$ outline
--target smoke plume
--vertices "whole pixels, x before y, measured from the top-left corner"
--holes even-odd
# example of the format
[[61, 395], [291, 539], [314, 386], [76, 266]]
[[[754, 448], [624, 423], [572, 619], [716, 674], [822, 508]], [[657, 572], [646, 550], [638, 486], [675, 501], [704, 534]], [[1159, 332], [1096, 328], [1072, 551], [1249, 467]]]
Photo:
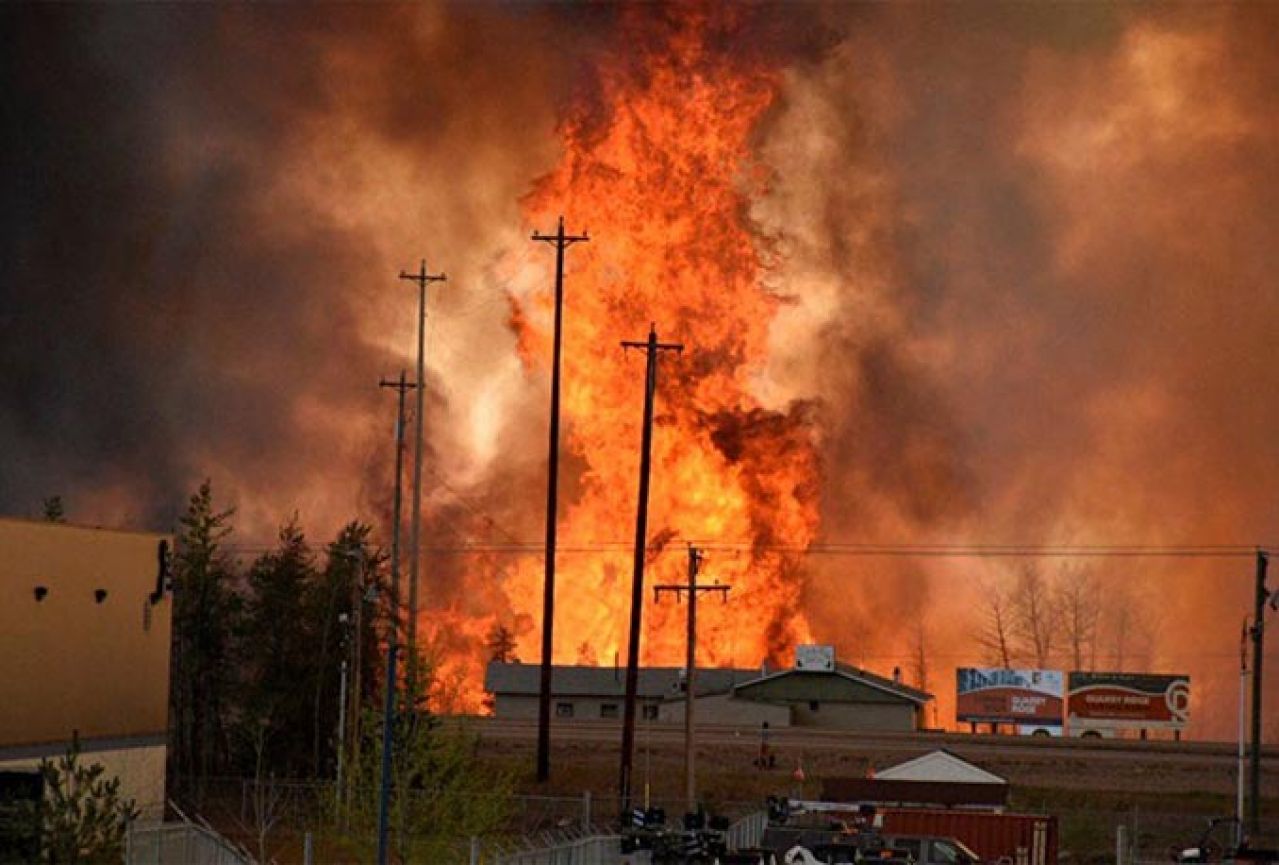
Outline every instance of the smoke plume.
[[[748, 239], [730, 271], [752, 298], [751, 328], [698, 357], [698, 324], [712, 301], [693, 296], [668, 328], [689, 347], [664, 387], [666, 432], [686, 423], [717, 465], [745, 465], [755, 503], [776, 493], [761, 441], [781, 441], [817, 487], [794, 495], [814, 516], [807, 543], [1266, 544], [1275, 527], [1279, 366], [1271, 362], [1279, 179], [1279, 12], [1266, 5], [751, 6], [718, 18], [701, 6], [577, 7], [463, 4], [397, 7], [25, 7], [0, 9], [5, 147], [0, 188], [0, 509], [34, 515], [43, 496], [62, 494], [74, 522], [165, 528], [202, 477], [239, 510], [240, 535], [256, 543], [293, 511], [318, 535], [357, 515], [386, 525], [394, 397], [375, 385], [414, 363], [416, 288], [395, 276], [423, 259], [450, 281], [432, 289], [428, 315], [427, 601], [443, 655], [462, 658], [455, 687], [465, 703], [488, 627], [512, 626], [526, 655], [536, 643], [536, 554], [496, 549], [541, 538], [548, 388], [545, 319], [551, 253], [526, 238], [559, 211], [593, 233], [588, 253], [571, 263], [568, 315], [585, 314], [589, 274], [624, 261], [639, 289], [618, 295], [629, 330], [592, 334], [601, 344], [642, 337], [670, 260], [644, 257], [646, 216], [586, 204], [584, 187], [609, 180], [570, 171], [572, 148], [596, 154], [619, 81], [643, 91], [693, 41], [702, 53], [681, 67], [690, 94], [705, 82], [748, 81], [731, 174], [707, 162], [706, 185]], [[989, 586], [1012, 586], [1022, 561], [834, 555], [820, 551], [773, 562], [772, 647], [801, 636], [837, 644], [840, 658], [885, 672], [911, 666], [922, 639], [946, 724], [955, 666], [983, 661], [975, 635]], [[1192, 674], [1194, 736], [1230, 735], [1239, 624], [1251, 605], [1251, 562], [1244, 558], [1043, 561], [1049, 575], [1086, 571], [1101, 589], [1094, 664]], [[560, 487], [566, 515], [602, 491], [594, 430], [570, 418]], [[625, 443], [639, 420], [639, 378], [634, 389], [603, 402], [626, 407]], [[625, 482], [607, 488], [625, 512], [634, 502], [630, 467], [611, 466]], [[564, 625], [564, 652], [612, 661]], [[719, 404], [697, 388], [721, 374], [740, 388]], [[679, 642], [678, 615], [657, 611], [651, 635]], [[649, 126], [651, 165], [682, 150]], [[571, 538], [582, 544], [626, 540], [583, 524]], [[633, 166], [614, 164], [614, 189], [639, 188]], [[746, 567], [751, 555], [729, 551], [707, 569]], [[627, 362], [616, 352], [589, 357], [585, 372]], [[754, 523], [754, 551], [786, 545]], [[716, 662], [760, 662], [716, 643]], [[591, 578], [625, 592], [626, 569]], [[706, 626], [732, 630], [731, 604]]]

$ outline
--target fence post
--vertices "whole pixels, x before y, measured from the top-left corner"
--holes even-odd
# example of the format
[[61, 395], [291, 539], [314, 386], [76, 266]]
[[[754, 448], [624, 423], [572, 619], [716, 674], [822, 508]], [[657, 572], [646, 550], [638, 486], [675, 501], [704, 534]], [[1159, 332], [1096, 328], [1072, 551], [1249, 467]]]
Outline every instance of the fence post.
[[1128, 865], [1127, 860], [1128, 847], [1127, 846], [1127, 826], [1121, 822], [1116, 828], [1116, 840], [1115, 845], [1116, 861], [1116, 865]]
[[590, 790], [584, 790], [582, 796], [582, 809], [583, 830], [589, 833], [592, 821], [592, 807], [591, 794]]

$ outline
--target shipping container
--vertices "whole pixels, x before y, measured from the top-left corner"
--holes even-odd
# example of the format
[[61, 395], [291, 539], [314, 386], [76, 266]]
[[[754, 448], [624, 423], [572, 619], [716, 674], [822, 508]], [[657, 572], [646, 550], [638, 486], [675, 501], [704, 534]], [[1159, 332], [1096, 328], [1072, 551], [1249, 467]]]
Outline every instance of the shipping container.
[[1058, 865], [1058, 825], [1054, 816], [944, 810], [882, 809], [882, 832], [886, 835], [924, 835], [956, 838], [982, 856], [984, 861], [1008, 863], [1012, 865]]

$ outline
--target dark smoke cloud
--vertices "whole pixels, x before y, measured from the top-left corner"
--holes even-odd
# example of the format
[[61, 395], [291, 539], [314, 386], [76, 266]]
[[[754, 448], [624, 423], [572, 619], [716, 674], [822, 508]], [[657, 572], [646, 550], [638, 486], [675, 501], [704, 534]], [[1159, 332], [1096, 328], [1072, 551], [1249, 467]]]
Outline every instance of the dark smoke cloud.
[[[1274, 534], [1277, 500], [1264, 479], [1275, 476], [1278, 368], [1267, 360], [1276, 305], [1273, 196], [1279, 185], [1276, 136], [1279, 17], [1264, 6], [984, 6], [884, 7], [847, 27], [848, 39], [827, 62], [797, 76], [766, 146], [775, 162], [789, 159], [768, 223], [793, 225], [807, 213], [818, 220], [790, 233], [795, 290], [835, 285], [813, 390], [829, 405], [825, 531], [835, 539], [1041, 543], [1263, 543]], [[1144, 650], [1127, 649], [1127, 663], [1192, 672], [1201, 734], [1228, 735], [1230, 695], [1239, 621], [1248, 608], [1250, 562], [1242, 562], [1146, 561], [1067, 563], [1089, 568], [1105, 589], [1100, 664], [1115, 663], [1118, 623], [1129, 612], [1143, 618]], [[979, 579], [1011, 580], [1017, 563], [819, 560], [809, 594], [817, 629], [854, 656], [906, 667], [920, 619], [930, 632], [943, 694], [953, 665], [979, 661], [973, 639]]]
[[[552, 105], [573, 82], [549, 74], [545, 18], [535, 10], [303, 7], [9, 7], [0, 14], [10, 47], [1, 62], [6, 136], [0, 266], [1, 453], [0, 511], [31, 514], [47, 494], [64, 494], [73, 520], [167, 526], [189, 490], [206, 474], [241, 504], [251, 531], [269, 532], [269, 522], [296, 508], [319, 521], [344, 520], [366, 504], [367, 454], [390, 446], [391, 398], [374, 387], [379, 375], [392, 375], [412, 349], [413, 291], [393, 276], [424, 253], [452, 273], [452, 292], [473, 298], [457, 303], [441, 292], [440, 316], [471, 307], [483, 276], [485, 240], [502, 206], [509, 223], [532, 162], [545, 158]], [[448, 396], [436, 394], [433, 445], [445, 460], [451, 450]], [[380, 160], [413, 166], [383, 178]], [[452, 349], [441, 333], [432, 359]]]

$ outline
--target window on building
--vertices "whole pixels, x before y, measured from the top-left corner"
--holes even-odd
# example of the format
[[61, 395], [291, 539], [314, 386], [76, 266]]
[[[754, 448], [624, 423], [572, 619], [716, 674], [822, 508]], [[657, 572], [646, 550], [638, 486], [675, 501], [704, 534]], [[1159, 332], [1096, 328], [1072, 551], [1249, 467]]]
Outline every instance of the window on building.
[[819, 701], [813, 700], [809, 702], [809, 707], [810, 711], [818, 711], [820, 706]]
[[619, 705], [615, 703], [605, 703], [600, 705], [599, 714], [601, 719], [615, 719], [619, 717]]
[[642, 716], [644, 720], [656, 720], [658, 717], [658, 706], [655, 704], [645, 704], [642, 708], [643, 715]]
[[570, 702], [556, 702], [556, 717], [563, 718], [570, 718], [574, 717], [574, 704]]

